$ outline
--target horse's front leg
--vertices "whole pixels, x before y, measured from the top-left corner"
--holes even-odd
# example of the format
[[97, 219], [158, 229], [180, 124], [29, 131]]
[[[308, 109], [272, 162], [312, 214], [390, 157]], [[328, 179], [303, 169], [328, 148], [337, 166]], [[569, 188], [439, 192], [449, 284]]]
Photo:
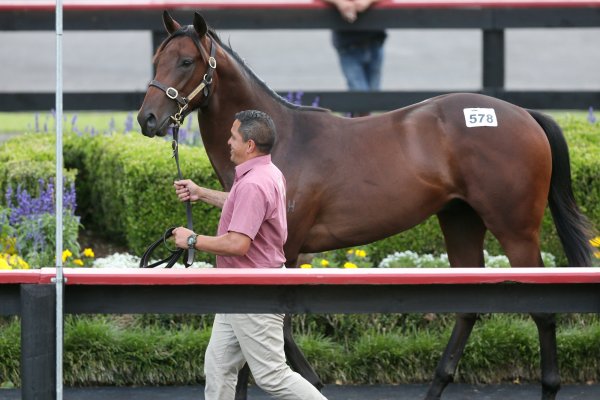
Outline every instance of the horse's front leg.
[[465, 347], [474, 325], [478, 317], [477, 314], [458, 314], [456, 322], [450, 339], [435, 372], [434, 378], [425, 397], [426, 400], [439, 400], [443, 391], [448, 384], [453, 381], [454, 375], [459, 361], [462, 356]]
[[538, 331], [540, 346], [542, 385], [542, 400], [554, 400], [560, 387], [560, 376], [558, 366], [556, 336], [556, 323], [554, 314], [531, 314], [536, 324]]
[[314, 370], [308, 362], [299, 348], [293, 339], [292, 330], [291, 315], [286, 314], [284, 318], [284, 324], [283, 328], [284, 336], [284, 348], [287, 359], [292, 369], [297, 372], [320, 391], [324, 386], [322, 382]]
[[247, 391], [249, 379], [250, 371], [249, 367], [246, 362], [243, 367], [238, 374], [238, 380], [236, 385], [236, 389], [235, 400], [247, 400]]

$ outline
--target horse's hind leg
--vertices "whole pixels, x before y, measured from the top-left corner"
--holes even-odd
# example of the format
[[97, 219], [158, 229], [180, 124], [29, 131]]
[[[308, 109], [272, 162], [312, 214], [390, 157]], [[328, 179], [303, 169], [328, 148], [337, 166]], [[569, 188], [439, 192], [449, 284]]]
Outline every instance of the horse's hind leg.
[[[560, 387], [560, 375], [558, 365], [556, 338], [556, 331], [555, 314], [531, 314], [531, 315], [537, 326], [540, 345], [540, 349], [542, 381], [542, 400], [554, 400]], [[510, 261], [512, 267], [543, 267], [537, 234], [525, 235], [516, 238], [513, 232], [507, 235], [497, 235], [498, 239], [505, 250], [506, 254]]]
[[554, 400], [560, 387], [560, 376], [558, 367], [558, 363], [556, 339], [556, 326], [554, 314], [531, 314], [536, 324], [538, 330], [540, 345], [541, 364], [542, 376], [542, 400]]
[[284, 325], [283, 329], [284, 337], [284, 348], [287, 359], [292, 369], [298, 373], [319, 390], [321, 390], [324, 386], [322, 382], [314, 370], [308, 362], [301, 351], [298, 347], [293, 338], [292, 331], [291, 315], [286, 314], [284, 318]]
[[[444, 236], [449, 259], [451, 267], [484, 267], [483, 246], [483, 241], [486, 229], [481, 219], [470, 206], [465, 203], [456, 203], [446, 210], [437, 214]], [[477, 314], [458, 314], [452, 334], [435, 372], [434, 378], [425, 397], [428, 400], [439, 399], [444, 389], [453, 379], [458, 364], [477, 318]]]

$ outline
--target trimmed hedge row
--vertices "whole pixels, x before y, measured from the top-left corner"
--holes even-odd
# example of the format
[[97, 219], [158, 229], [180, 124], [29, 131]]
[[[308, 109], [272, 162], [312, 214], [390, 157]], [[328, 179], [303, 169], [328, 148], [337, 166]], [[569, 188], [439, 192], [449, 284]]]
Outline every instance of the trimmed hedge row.
[[[69, 386], [88, 386], [109, 385], [114, 386], [191, 385], [204, 383], [203, 365], [204, 354], [210, 335], [210, 328], [185, 326], [175, 327], [152, 326], [144, 328], [133, 326], [119, 326], [119, 321], [109, 317], [76, 317], [68, 316], [65, 327], [64, 382]], [[296, 336], [297, 342], [325, 384], [392, 384], [429, 382], [450, 335], [450, 327], [440, 329], [401, 331], [397, 329], [382, 331], [368, 331], [345, 342], [315, 332]], [[495, 315], [485, 317], [474, 329], [459, 366], [455, 381], [482, 384], [521, 381], [540, 382], [539, 345], [535, 325], [530, 319], [517, 316]], [[571, 327], [559, 326], [557, 337], [560, 370], [563, 383], [599, 382], [600, 378], [600, 360], [597, 356], [597, 350], [600, 346], [600, 322], [596, 319], [583, 326]], [[0, 328], [0, 384], [20, 386], [19, 369], [20, 352], [19, 343], [19, 323], [13, 322]], [[354, 316], [343, 316], [348, 319]]]
[[[1, 204], [5, 204], [6, 200], [4, 196], [9, 185], [15, 190], [19, 186], [27, 190], [29, 194], [35, 197], [39, 196], [39, 180], [42, 179], [46, 182], [54, 180], [56, 175], [55, 156], [55, 145], [54, 138], [49, 135], [26, 135], [17, 136], [6, 142], [0, 148], [0, 191], [2, 200]], [[62, 171], [65, 178], [65, 186], [75, 182], [78, 169], [67, 168]]]
[[[104, 236], [127, 245], [133, 253], [139, 254], [169, 226], [185, 224], [185, 209], [177, 200], [172, 189], [172, 183], [176, 176], [174, 162], [171, 157], [170, 142], [158, 139], [148, 139], [137, 133], [117, 134], [110, 136], [86, 136], [68, 135], [64, 140], [64, 156], [68, 182], [75, 177], [80, 215], [85, 226]], [[600, 124], [591, 125], [585, 119], [567, 115], [557, 118], [569, 141], [575, 195], [583, 212], [587, 215], [597, 228], [600, 224]], [[21, 184], [34, 187], [38, 178], [47, 178], [54, 175], [54, 136], [37, 134], [20, 136], [7, 142], [0, 150], [0, 189], [5, 190], [7, 184]], [[435, 217], [431, 217], [422, 224], [408, 231], [366, 246], [372, 259], [376, 263], [388, 254], [408, 249], [421, 253], [443, 253], [445, 248], [443, 238]], [[221, 187], [202, 148], [180, 145], [182, 170], [185, 176], [204, 186], [215, 188]], [[220, 210], [203, 204], [193, 206], [196, 231], [206, 234], [215, 234]], [[558, 265], [567, 263], [548, 211], [543, 221], [542, 238], [542, 249], [556, 256]], [[497, 242], [488, 234], [486, 246], [491, 254], [500, 254], [501, 250]], [[211, 261], [213, 257], [203, 254], [201, 261]]]
[[[77, 168], [80, 172], [77, 188], [78, 202], [84, 225], [107, 237], [123, 242], [130, 248], [132, 253], [140, 255], [148, 245], [162, 235], [169, 226], [186, 225], [185, 208], [174, 195], [173, 182], [176, 178], [176, 168], [172, 158], [171, 143], [165, 140], [151, 140], [140, 135], [114, 135], [90, 137], [70, 136], [65, 142], [65, 165]], [[204, 186], [218, 188], [218, 183], [209, 161], [201, 149], [181, 145], [180, 149], [181, 167], [186, 177]], [[196, 232], [213, 235], [218, 224], [219, 210], [205, 204], [199, 203], [192, 206]], [[199, 253], [198, 261], [213, 261], [209, 255]]]

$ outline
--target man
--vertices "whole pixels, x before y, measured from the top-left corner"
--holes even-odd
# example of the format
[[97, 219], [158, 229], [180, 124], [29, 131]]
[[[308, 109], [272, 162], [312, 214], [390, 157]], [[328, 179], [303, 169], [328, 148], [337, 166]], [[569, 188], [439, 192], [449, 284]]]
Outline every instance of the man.
[[[281, 268], [285, 261], [283, 248], [287, 235], [285, 180], [281, 172], [271, 161], [270, 153], [275, 141], [276, 131], [272, 119], [265, 113], [253, 110], [236, 113], [228, 144], [230, 148], [231, 160], [236, 166], [234, 183], [229, 193], [203, 188], [188, 180], [176, 181], [174, 185], [180, 201], [203, 201], [223, 208], [216, 237], [199, 235], [183, 227], [176, 228], [174, 232], [176, 245], [181, 248], [191, 248], [217, 254], [217, 268]], [[205, 358], [205, 373], [206, 377], [205, 400], [234, 400], [238, 370], [247, 362], [258, 386], [277, 399], [319, 400], [326, 399], [314, 386], [290, 369], [285, 360], [283, 333], [283, 314], [217, 314]]]
[[[332, 31], [332, 41], [338, 55], [340, 65], [349, 89], [353, 91], [380, 91], [381, 74], [384, 56], [383, 48], [387, 35], [384, 29], [358, 30], [342, 29]], [[322, 0], [334, 5], [338, 10], [342, 18], [349, 23], [355, 22], [359, 14], [367, 10], [371, 5], [380, 0]], [[369, 113], [353, 113], [354, 116], [360, 116], [369, 115]]]

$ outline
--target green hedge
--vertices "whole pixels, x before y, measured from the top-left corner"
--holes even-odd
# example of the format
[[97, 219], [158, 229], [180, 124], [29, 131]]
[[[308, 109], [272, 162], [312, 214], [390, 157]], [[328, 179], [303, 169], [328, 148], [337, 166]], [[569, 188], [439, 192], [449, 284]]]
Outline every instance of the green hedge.
[[[137, 133], [92, 136], [67, 135], [64, 140], [64, 156], [68, 180], [72, 180], [77, 175], [78, 212], [85, 226], [104, 236], [128, 246], [132, 252], [138, 255], [170, 225], [185, 225], [185, 208], [177, 200], [171, 185], [176, 176], [169, 140], [149, 139]], [[600, 124], [591, 125], [584, 118], [565, 115], [558, 118], [570, 145], [575, 196], [581, 208], [597, 228], [600, 224]], [[7, 183], [22, 183], [33, 186], [39, 177], [46, 178], [53, 176], [54, 139], [52, 135], [22, 135], [5, 143], [0, 151], [0, 188], [5, 190]], [[371, 258], [376, 263], [394, 251], [412, 250], [421, 254], [428, 253], [442, 254], [445, 250], [443, 238], [434, 215], [422, 224], [410, 230], [366, 246]], [[182, 168], [184, 175], [207, 187], [219, 189], [219, 184], [203, 148], [180, 145]], [[194, 209], [195, 229], [201, 233], [215, 234], [220, 210], [204, 204], [195, 204]], [[566, 262], [549, 213], [545, 214], [542, 232], [542, 249], [557, 256], [559, 266]], [[491, 254], [500, 254], [501, 250], [497, 242], [488, 234], [486, 247]], [[211, 262], [213, 257], [201, 253], [201, 260]]]
[[[65, 384], [69, 386], [88, 386], [107, 385], [116, 386], [191, 385], [204, 383], [203, 367], [204, 354], [210, 335], [210, 327], [152, 325], [143, 327], [124, 321], [132, 316], [113, 317], [99, 316], [74, 317], [68, 316], [65, 323], [64, 368]], [[389, 325], [384, 329], [362, 326], [360, 333], [342, 338], [316, 331], [296, 335], [297, 342], [310, 362], [326, 384], [392, 384], [429, 382], [450, 335], [450, 326], [446, 323], [423, 328], [403, 329]], [[482, 384], [519, 381], [540, 382], [539, 345], [535, 325], [529, 317], [499, 314], [485, 317], [476, 324], [459, 365], [455, 381]], [[596, 318], [580, 318], [578, 326], [562, 321], [558, 326], [557, 339], [560, 370], [563, 383], [599, 382], [600, 378], [600, 360], [597, 356], [597, 350], [600, 346], [600, 321]], [[20, 351], [19, 342], [19, 322], [4, 324], [0, 323], [0, 385], [20, 385], [19, 370]], [[329, 316], [338, 320], [338, 324], [360, 316]], [[379, 316], [368, 317], [378, 323]], [[385, 316], [384, 321], [388, 323], [391, 317]]]
[[[15, 190], [19, 185], [35, 198], [39, 195], [39, 180], [42, 179], [46, 182], [54, 179], [56, 175], [55, 154], [55, 142], [53, 137], [49, 135], [25, 134], [14, 137], [0, 146], [0, 193], [2, 193], [2, 204], [6, 204], [4, 196], [9, 185]], [[62, 170], [65, 178], [65, 184], [75, 183], [77, 170], [70, 168]]]
[[[65, 164], [79, 169], [82, 184], [78, 186], [78, 197], [84, 224], [107, 237], [121, 241], [128, 245], [132, 253], [140, 255], [148, 245], [162, 235], [169, 226], [186, 225], [185, 208], [174, 195], [173, 182], [176, 178], [176, 170], [169, 141], [157, 139], [151, 140], [139, 134], [87, 137], [71, 136], [65, 142]], [[186, 177], [204, 186], [218, 188], [218, 183], [209, 162], [202, 149], [181, 145], [180, 149], [181, 167]], [[193, 206], [194, 228], [199, 233], [214, 234], [218, 221], [219, 211], [205, 204], [199, 203]], [[200, 253], [198, 260], [211, 261], [212, 257]]]

